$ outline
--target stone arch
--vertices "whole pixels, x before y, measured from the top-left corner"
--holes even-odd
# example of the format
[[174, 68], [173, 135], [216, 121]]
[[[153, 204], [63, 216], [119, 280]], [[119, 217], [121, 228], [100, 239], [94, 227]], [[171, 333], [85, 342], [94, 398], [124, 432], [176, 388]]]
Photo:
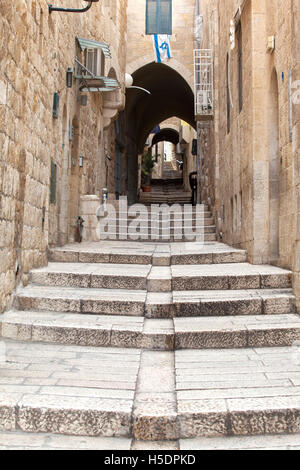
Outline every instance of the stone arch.
[[[194, 81], [193, 72], [188, 70], [184, 65], [174, 58], [172, 58], [165, 64], [174, 70], [183, 77], [183, 78], [190, 86], [193, 90], [193, 86]], [[139, 58], [127, 65], [127, 73], [132, 74], [143, 67], [155, 61], [153, 59], [153, 54], [148, 54], [150, 55], [143, 56]]]
[[172, 129], [169, 125], [165, 127], [161, 128], [160, 132], [159, 132], [153, 136], [151, 143], [152, 146], [156, 144], [157, 143], [164, 141], [170, 142], [176, 145], [179, 143], [179, 133], [177, 129]]
[[132, 74], [134, 80], [133, 85], [149, 91], [150, 95], [138, 89], [132, 88], [127, 89], [126, 94], [127, 150], [126, 148], [127, 167], [128, 169], [127, 190], [128, 198], [130, 204], [136, 202], [138, 182], [138, 160], [142, 154], [147, 138], [156, 125], [176, 116], [177, 118], [185, 121], [195, 128], [196, 126], [194, 112], [194, 94], [191, 84], [191, 75], [176, 61], [165, 63], [157, 63], [153, 61], [149, 62], [149, 58], [145, 57], [131, 64], [129, 71], [135, 70]]
[[175, 131], [179, 132], [179, 127], [178, 125], [165, 123], [166, 124], [159, 124], [161, 130], [166, 129], [171, 129]]

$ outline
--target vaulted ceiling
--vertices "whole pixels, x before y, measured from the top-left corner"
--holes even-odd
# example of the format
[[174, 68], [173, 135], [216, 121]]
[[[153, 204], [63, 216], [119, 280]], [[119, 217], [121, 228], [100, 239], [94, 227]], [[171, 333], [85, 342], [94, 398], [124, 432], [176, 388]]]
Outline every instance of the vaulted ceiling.
[[132, 138], [137, 142], [140, 153], [148, 136], [154, 127], [161, 122], [171, 117], [175, 116], [187, 122], [195, 128], [194, 113], [194, 95], [192, 90], [189, 85], [181, 75], [172, 68], [164, 64], [152, 62], [136, 71], [133, 75], [134, 81], [133, 85], [141, 87], [150, 91], [151, 95], [136, 89], [127, 89], [126, 96], [126, 114], [127, 128]]

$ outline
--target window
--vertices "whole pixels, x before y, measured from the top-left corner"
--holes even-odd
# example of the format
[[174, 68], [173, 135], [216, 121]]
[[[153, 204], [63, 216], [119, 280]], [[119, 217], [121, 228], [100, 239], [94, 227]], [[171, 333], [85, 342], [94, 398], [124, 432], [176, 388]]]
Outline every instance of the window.
[[242, 33], [241, 22], [239, 22], [239, 23], [236, 30], [236, 36], [238, 45], [237, 49], [238, 57], [238, 62], [237, 60], [238, 68], [237, 72], [238, 74], [238, 94], [239, 108], [239, 112], [241, 112], [243, 108], [243, 62], [242, 41]]
[[57, 165], [52, 161], [51, 160], [51, 165], [50, 184], [50, 203], [52, 204], [56, 204], [56, 190], [57, 172]]
[[146, 0], [146, 35], [161, 34], [165, 34], [172, 35], [172, 0]]

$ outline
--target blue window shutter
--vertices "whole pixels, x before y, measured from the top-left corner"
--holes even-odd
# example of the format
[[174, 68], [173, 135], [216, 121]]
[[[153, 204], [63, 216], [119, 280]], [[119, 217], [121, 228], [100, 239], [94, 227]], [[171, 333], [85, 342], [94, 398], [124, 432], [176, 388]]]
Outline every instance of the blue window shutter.
[[165, 34], [172, 35], [172, 0], [160, 0], [159, 26], [160, 32], [157, 34]]
[[165, 34], [172, 35], [172, 0], [146, 0], [146, 35], [161, 34]]
[[52, 204], [56, 204], [56, 192], [57, 174], [57, 165], [52, 161], [51, 160], [51, 165], [50, 184], [50, 203]]

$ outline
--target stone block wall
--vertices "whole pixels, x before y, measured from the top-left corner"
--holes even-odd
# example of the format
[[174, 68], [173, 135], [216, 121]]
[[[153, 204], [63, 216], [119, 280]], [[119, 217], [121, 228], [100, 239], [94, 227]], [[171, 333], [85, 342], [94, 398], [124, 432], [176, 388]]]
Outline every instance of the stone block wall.
[[[225, 242], [248, 249], [250, 260], [255, 263], [265, 263], [272, 262], [283, 267], [291, 268], [293, 263], [293, 247], [295, 235], [295, 205], [293, 173], [293, 144], [290, 133], [289, 75], [293, 58], [292, 45], [292, 2], [277, 0], [271, 3], [264, 0], [248, 0], [242, 3], [232, 0], [219, 5], [218, 87], [219, 99], [219, 127], [218, 132], [219, 146], [218, 169], [219, 178], [216, 191], [219, 226]], [[244, 5], [241, 17], [243, 61], [242, 71], [243, 79], [243, 110], [239, 110], [238, 77], [238, 44], [230, 54], [230, 84], [233, 106], [230, 105], [230, 130], [227, 125], [226, 62], [230, 47], [229, 36], [230, 21], [235, 15], [240, 3]], [[272, 53], [267, 51], [268, 36], [275, 36], [275, 49]], [[278, 254], [272, 253], [272, 237], [278, 240]], [[272, 77], [276, 73], [276, 98], [272, 84]], [[274, 149], [276, 131], [278, 135], [278, 150]], [[278, 105], [278, 124], [273, 116]], [[278, 176], [272, 175], [272, 164]], [[276, 152], [276, 162], [270, 164], [274, 158]]]
[[[2, 73], [0, 79], [0, 280], [0, 313], [9, 306], [12, 292], [18, 283], [27, 281], [29, 270], [47, 263], [47, 247], [52, 244], [61, 244], [76, 239], [76, 222], [79, 211], [80, 195], [101, 193], [101, 168], [104, 156], [103, 121], [102, 117], [103, 97], [99, 94], [88, 94], [88, 103], [85, 108], [78, 104], [78, 84], [74, 80], [72, 89], [66, 89], [66, 68], [74, 66], [74, 58], [78, 51], [75, 36], [107, 42], [111, 47], [112, 59], [106, 61], [106, 74], [113, 70], [121, 84], [123, 93], [126, 56], [126, 14], [127, 0], [107, 0], [94, 4], [90, 10], [83, 14], [48, 12], [48, 0], [16, 0], [15, 2], [0, 2], [0, 65]], [[51, 160], [56, 166], [57, 177], [56, 188], [56, 203], [49, 203]], [[60, 100], [58, 120], [52, 118], [53, 92], [59, 93]], [[69, 0], [68, 7], [81, 8], [81, 1]], [[74, 127], [73, 141], [69, 141], [69, 127], [72, 123]], [[79, 156], [83, 157], [83, 165], [79, 166]]]

